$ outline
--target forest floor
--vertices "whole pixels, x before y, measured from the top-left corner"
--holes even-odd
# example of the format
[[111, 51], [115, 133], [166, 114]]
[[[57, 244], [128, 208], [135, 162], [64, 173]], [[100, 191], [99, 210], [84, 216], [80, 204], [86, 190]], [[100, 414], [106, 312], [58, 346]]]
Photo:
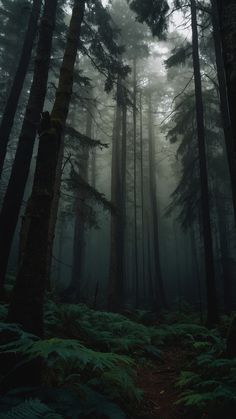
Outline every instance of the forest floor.
[[175, 384], [181, 371], [186, 364], [186, 360], [189, 356], [189, 354], [181, 348], [172, 348], [174, 347], [165, 349], [165, 362], [153, 362], [152, 365], [142, 366], [137, 366], [137, 377], [136, 384], [143, 392], [143, 400], [135, 419], [184, 419], [183, 407], [176, 404], [176, 403], [179, 398], [180, 391], [177, 389]]
[[[29, 360], [41, 358], [43, 363], [42, 385], [35, 389], [25, 385], [18, 388], [19, 396], [5, 394], [0, 399], [0, 419], [46, 417], [33, 414], [44, 410], [53, 414], [49, 417], [70, 418], [79, 417], [85, 419], [218, 419], [236, 419], [236, 358], [225, 358], [226, 333], [231, 319], [223, 317], [217, 329], [208, 329], [199, 323], [198, 313], [186, 311], [182, 313], [174, 312], [159, 314], [139, 311], [129, 312], [124, 315], [94, 310], [85, 305], [61, 304], [48, 300], [45, 311], [45, 339], [40, 339], [28, 334], [16, 324], [9, 324], [5, 321], [8, 308], [6, 304], [0, 305], [0, 328], [5, 336], [14, 334], [15, 338], [0, 348], [4, 351], [17, 353]], [[21, 414], [23, 408], [27, 410], [27, 416]], [[1, 413], [4, 408], [4, 417]]]

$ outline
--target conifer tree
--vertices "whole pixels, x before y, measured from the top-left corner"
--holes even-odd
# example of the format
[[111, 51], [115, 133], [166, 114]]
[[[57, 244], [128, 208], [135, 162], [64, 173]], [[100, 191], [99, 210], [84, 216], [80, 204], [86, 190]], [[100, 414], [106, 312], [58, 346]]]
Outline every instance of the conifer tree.
[[34, 0], [33, 3], [31, 13], [29, 18], [28, 27], [26, 32], [22, 49], [21, 54], [18, 65], [5, 107], [0, 126], [0, 178], [1, 178], [3, 167], [10, 135], [14, 120], [20, 96], [23, 86], [29, 65], [34, 44], [35, 37], [37, 33], [38, 25], [38, 21], [40, 14], [42, 0]]

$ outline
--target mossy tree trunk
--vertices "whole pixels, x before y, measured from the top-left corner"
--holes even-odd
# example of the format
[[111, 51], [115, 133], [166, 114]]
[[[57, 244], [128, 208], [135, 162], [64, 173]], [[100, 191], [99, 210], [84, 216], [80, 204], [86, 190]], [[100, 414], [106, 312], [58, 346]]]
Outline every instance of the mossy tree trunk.
[[23, 258], [17, 277], [9, 310], [8, 321], [20, 323], [24, 329], [39, 336], [43, 336], [43, 315], [44, 299], [48, 266], [48, 245], [51, 223], [50, 219], [54, 197], [56, 180], [58, 173], [58, 160], [60, 156], [63, 145], [63, 131], [65, 126], [70, 104], [72, 93], [74, 70], [84, 13], [85, 7], [85, 0], [74, 0], [72, 15], [68, 32], [67, 41], [59, 78], [59, 84], [56, 92], [56, 96], [51, 116], [51, 127], [44, 131], [41, 135], [31, 198], [30, 221]]

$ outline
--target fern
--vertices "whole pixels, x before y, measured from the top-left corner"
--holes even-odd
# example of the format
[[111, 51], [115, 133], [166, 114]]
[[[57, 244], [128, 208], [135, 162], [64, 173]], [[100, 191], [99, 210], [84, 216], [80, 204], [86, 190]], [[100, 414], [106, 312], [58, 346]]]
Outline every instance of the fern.
[[52, 338], [45, 340], [39, 340], [35, 341], [27, 336], [27, 339], [14, 340], [13, 342], [0, 346], [3, 352], [10, 353], [21, 353], [29, 359], [40, 357], [47, 361], [51, 367], [57, 360], [73, 362], [75, 360], [79, 362], [82, 370], [88, 365], [94, 369], [100, 369], [100, 370], [112, 368], [116, 364], [131, 365], [132, 361], [131, 358], [111, 353], [107, 353], [97, 352], [82, 345], [77, 340], [69, 339]]
[[[47, 387], [32, 389], [16, 389], [0, 400], [0, 409], [5, 412], [0, 416], [0, 419], [35, 419], [39, 418], [50, 419], [75, 418], [95, 418], [126, 419], [126, 416], [117, 404], [109, 401], [106, 397], [84, 385], [79, 388], [78, 394], [75, 394], [71, 391], [67, 389], [51, 388], [45, 388]], [[3, 407], [7, 400], [8, 407], [12, 401], [15, 406], [11, 409]]]
[[222, 417], [233, 418], [232, 413], [236, 408], [236, 359], [226, 359], [217, 357], [219, 342], [218, 343], [219, 338], [217, 337], [211, 349], [209, 351], [209, 347], [205, 346], [206, 352], [200, 355], [196, 356], [192, 367], [198, 370], [198, 373], [191, 371], [182, 372], [177, 382], [177, 386], [184, 390], [181, 394], [178, 404], [183, 404], [187, 406], [193, 407], [199, 410], [208, 409], [211, 413], [211, 417]]
[[103, 372], [99, 378], [94, 378], [89, 381], [88, 384], [96, 389], [103, 388], [104, 393], [116, 400], [119, 399], [123, 401], [127, 399], [131, 401], [140, 401], [142, 397], [142, 391], [136, 387], [135, 387], [133, 379], [133, 375], [132, 371], [126, 369], [121, 369], [118, 367], [116, 367], [111, 370]]
[[35, 419], [39, 418], [50, 419], [63, 419], [63, 417], [55, 412], [54, 410], [50, 409], [47, 405], [43, 403], [38, 399], [30, 399], [32, 400], [27, 400], [21, 403], [14, 407], [10, 410], [0, 414], [0, 419]]
[[47, 318], [50, 318], [50, 322], [49, 327], [53, 329], [56, 328], [59, 334], [66, 330], [74, 337], [82, 338], [93, 345], [99, 346], [103, 350], [108, 350], [117, 353], [128, 353], [135, 351], [140, 354], [145, 354], [148, 345], [156, 345], [161, 339], [160, 337], [161, 333], [157, 329], [148, 327], [130, 320], [123, 316], [118, 314], [103, 312], [92, 310], [83, 305], [62, 305], [56, 308], [56, 318], [53, 325], [52, 319], [48, 313]]

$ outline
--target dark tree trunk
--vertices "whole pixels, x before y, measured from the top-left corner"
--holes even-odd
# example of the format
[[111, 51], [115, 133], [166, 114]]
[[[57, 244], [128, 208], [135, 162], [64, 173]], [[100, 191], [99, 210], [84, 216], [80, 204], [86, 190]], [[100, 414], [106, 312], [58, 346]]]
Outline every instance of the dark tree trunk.
[[191, 11], [192, 33], [193, 61], [195, 87], [196, 109], [197, 131], [199, 154], [200, 175], [201, 195], [201, 202], [203, 234], [205, 261], [206, 288], [207, 290], [207, 321], [210, 326], [218, 321], [218, 316], [217, 301], [215, 279], [212, 236], [210, 214], [208, 176], [207, 169], [205, 137], [204, 114], [201, 79], [198, 38], [197, 17], [195, 0], [191, 0]]
[[235, 0], [217, 0], [220, 31], [221, 37], [224, 63], [226, 78], [228, 98], [228, 102], [231, 121], [232, 126], [232, 130], [234, 153], [234, 162], [236, 159], [236, 120], [235, 116], [236, 102], [236, 5]]
[[136, 307], [140, 306], [139, 305], [140, 292], [139, 289], [139, 275], [138, 252], [138, 237], [137, 214], [137, 62], [136, 57], [133, 61], [133, 131], [134, 153], [134, 210], [134, 252], [135, 274], [135, 287]]
[[153, 228], [154, 250], [155, 276], [155, 298], [160, 301], [161, 305], [165, 308], [167, 308], [167, 303], [163, 281], [160, 260], [159, 234], [159, 221], [157, 199], [157, 192], [155, 162], [155, 147], [153, 131], [152, 105], [151, 95], [149, 97], [149, 108], [148, 112], [149, 118], [148, 125], [149, 147], [149, 172], [150, 194], [150, 199], [152, 216]]
[[43, 337], [43, 309], [46, 284], [48, 260], [48, 243], [50, 231], [50, 219], [54, 197], [55, 188], [58, 165], [58, 159], [61, 152], [63, 131], [65, 126], [71, 99], [73, 83], [73, 76], [85, 6], [85, 0], [74, 0], [73, 10], [69, 28], [65, 52], [60, 72], [59, 83], [51, 116], [51, 125], [41, 135], [31, 198], [31, 204], [30, 221], [23, 259], [17, 276], [11, 303], [9, 308], [8, 321], [16, 322], [22, 325], [25, 330]]
[[177, 225], [176, 221], [173, 221], [174, 242], [175, 250], [175, 265], [177, 281], [177, 288], [178, 306], [179, 312], [182, 312], [182, 300], [183, 296], [182, 289], [182, 273], [180, 267], [180, 262], [179, 247], [177, 231]]
[[122, 130], [121, 153], [121, 169], [120, 173], [121, 179], [121, 195], [120, 199], [121, 207], [121, 212], [120, 235], [120, 241], [121, 263], [122, 290], [121, 298], [123, 303], [124, 293], [124, 283], [126, 279], [126, 195], [127, 187], [126, 183], [127, 179], [126, 177], [127, 167], [127, 94], [125, 86], [121, 86], [121, 93], [122, 115]]
[[199, 302], [199, 310], [201, 323], [203, 323], [203, 309], [202, 300], [201, 281], [199, 267], [198, 256], [197, 252], [196, 239], [195, 231], [194, 226], [191, 226], [190, 234], [191, 242], [192, 260], [194, 269], [197, 287], [197, 291]]
[[142, 271], [143, 289], [145, 294], [145, 283], [146, 285], [145, 276], [145, 232], [144, 211], [144, 172], [143, 151], [143, 120], [142, 99], [142, 94], [140, 91], [140, 159], [141, 179], [141, 213], [142, 233]]
[[155, 292], [153, 284], [153, 278], [152, 261], [151, 242], [150, 226], [148, 222], [147, 239], [147, 273], [148, 279], [147, 277], [148, 283], [148, 299], [151, 304], [152, 306], [156, 298], [154, 298]]
[[36, 134], [47, 90], [47, 85], [53, 34], [58, 0], [46, 0], [44, 10], [41, 22], [32, 85], [18, 144], [10, 178], [2, 208], [0, 215], [0, 246], [1, 250], [0, 257], [0, 290], [3, 292], [5, 278], [9, 256], [14, 235], [21, 208], [25, 188], [30, 168]]
[[31, 57], [33, 47], [38, 27], [37, 23], [40, 15], [42, 0], [34, 0], [31, 13], [29, 20], [28, 26], [25, 37], [20, 59], [13, 82], [11, 88], [2, 119], [0, 127], [0, 178], [1, 178], [3, 167], [10, 135], [14, 120], [20, 96], [29, 65]]
[[[217, 0], [211, 0], [212, 6], [212, 13], [213, 33], [214, 39], [216, 60], [218, 80], [220, 99], [222, 119], [226, 148], [228, 162], [231, 182], [232, 193], [234, 213], [235, 223], [236, 225], [236, 151], [236, 133], [233, 140], [233, 135], [230, 115], [229, 104], [227, 93], [227, 83], [223, 57], [222, 44], [223, 38], [221, 38], [220, 23], [220, 18], [218, 12], [217, 4]], [[236, 41], [236, 28], [235, 30], [235, 43]], [[236, 20], [236, 13], [235, 18]], [[235, 60], [236, 62], [236, 55]]]
[[229, 246], [228, 239], [229, 233], [227, 230], [226, 212], [225, 203], [226, 198], [222, 193], [219, 197], [219, 191], [217, 187], [214, 192], [215, 192], [216, 205], [217, 221], [219, 237], [220, 253], [220, 259], [222, 271], [224, 306], [224, 311], [229, 316], [233, 309], [233, 303], [232, 299], [233, 293], [231, 277], [230, 261]]
[[236, 356], [236, 315], [235, 315], [232, 320], [231, 324], [229, 328], [227, 339], [226, 355], [230, 358], [235, 358]]
[[122, 124], [122, 109], [120, 101], [120, 83], [118, 80], [117, 89], [117, 104], [115, 117], [113, 130], [112, 153], [112, 162], [111, 185], [111, 201], [116, 209], [116, 212], [111, 214], [111, 227], [110, 258], [110, 266], [108, 290], [108, 309], [111, 311], [118, 311], [121, 309], [123, 290], [122, 265], [121, 246], [121, 192], [121, 184], [120, 169], [121, 165], [120, 150], [119, 144], [120, 140]]
[[[79, 301], [81, 295], [80, 291], [81, 289], [81, 279], [82, 275], [85, 252], [85, 226], [84, 219], [86, 212], [86, 202], [87, 196], [86, 191], [82, 189], [78, 191], [77, 200], [76, 216], [74, 237], [73, 260], [72, 281], [71, 283], [72, 291], [74, 295], [75, 301]], [[82, 179], [87, 183], [88, 181], [89, 154], [88, 148], [84, 147], [82, 155], [80, 162], [80, 166], [79, 173]], [[86, 136], [90, 138], [92, 137], [92, 132], [93, 116], [94, 108], [93, 101], [92, 97], [89, 97], [87, 109], [86, 130]]]

